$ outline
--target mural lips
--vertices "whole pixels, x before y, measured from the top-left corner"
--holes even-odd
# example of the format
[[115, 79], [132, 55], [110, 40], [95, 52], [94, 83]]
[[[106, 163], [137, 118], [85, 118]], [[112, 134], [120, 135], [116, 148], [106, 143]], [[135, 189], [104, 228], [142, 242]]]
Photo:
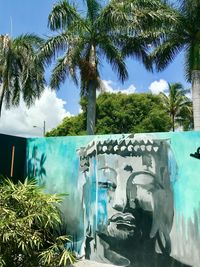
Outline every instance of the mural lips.
[[121, 213], [118, 213], [114, 215], [109, 219], [109, 223], [110, 222], [116, 223], [117, 229], [127, 231], [133, 231], [136, 226], [135, 225], [135, 218], [132, 214], [126, 213], [125, 214]]

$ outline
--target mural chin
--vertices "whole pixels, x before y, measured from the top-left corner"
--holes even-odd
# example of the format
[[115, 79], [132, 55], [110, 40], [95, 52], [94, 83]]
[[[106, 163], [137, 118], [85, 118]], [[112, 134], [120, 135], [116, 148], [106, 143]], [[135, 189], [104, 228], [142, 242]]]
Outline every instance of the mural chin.
[[135, 226], [130, 224], [129, 222], [124, 222], [120, 220], [117, 222], [111, 222], [108, 224], [107, 231], [108, 236], [113, 237], [111, 238], [116, 238], [118, 240], [127, 240], [129, 238], [134, 236], [135, 230]]
[[[133, 240], [134, 239], [137, 241], [141, 239], [144, 235], [148, 235], [149, 236], [151, 225], [152, 219], [152, 215], [150, 219], [149, 212], [142, 212], [138, 210], [133, 213], [117, 213], [110, 218], [108, 222], [107, 231], [109, 236], [115, 238], [119, 240], [125, 240], [129, 239]], [[146, 229], [142, 229], [144, 226], [141, 222], [141, 217], [143, 217], [142, 220], [146, 221], [145, 228]]]
[[132, 248], [131, 248], [133, 252], [134, 250], [134, 243], [136, 244], [135, 247], [137, 247], [137, 243], [142, 241], [143, 240], [147, 241], [149, 239], [150, 241], [150, 234], [152, 226], [152, 216], [153, 218], [152, 212], [145, 211], [140, 208], [136, 209], [138, 210], [133, 211], [133, 213], [117, 213], [111, 217], [108, 221], [107, 227], [103, 230], [105, 231], [99, 231], [105, 234], [106, 234], [106, 240], [111, 243], [120, 242], [131, 244]]

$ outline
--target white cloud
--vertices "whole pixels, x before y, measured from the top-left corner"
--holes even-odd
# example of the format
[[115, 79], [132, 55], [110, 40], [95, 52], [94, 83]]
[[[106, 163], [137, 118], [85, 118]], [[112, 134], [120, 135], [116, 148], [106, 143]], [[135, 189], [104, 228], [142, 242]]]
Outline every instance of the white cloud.
[[158, 80], [160, 81], [155, 81], [150, 84], [149, 89], [152, 93], [152, 94], [156, 94], [156, 95], [160, 93], [160, 92], [164, 92], [168, 90], [168, 84], [166, 80], [162, 79]]
[[83, 110], [81, 106], [79, 108], [79, 114], [83, 113]]
[[192, 92], [189, 92], [185, 94], [187, 98], [190, 98], [188, 99], [192, 100]]
[[122, 93], [129, 94], [135, 93], [136, 89], [136, 88], [133, 84], [131, 85], [126, 89], [121, 90]]
[[114, 88], [115, 83], [113, 81], [109, 80], [102, 80], [103, 86], [104, 86], [103, 90], [107, 92], [114, 93], [118, 93], [131, 94], [135, 93], [136, 89], [136, 87], [132, 84], [126, 89], [124, 89]]
[[[63, 118], [67, 116], [71, 116], [71, 114], [65, 110], [64, 106], [65, 102], [61, 99], [57, 97], [55, 91], [51, 91], [50, 89], [46, 88], [39, 100], [36, 100], [35, 104], [29, 109], [25, 105], [25, 104], [22, 100], [18, 108], [12, 108], [8, 110], [2, 109], [2, 114], [0, 120], [0, 133], [11, 134], [9, 135], [30, 136], [42, 136], [43, 132], [43, 125], [45, 120], [46, 126], [46, 131], [48, 131], [55, 127], [61, 122]], [[38, 127], [32, 127], [36, 125]]]

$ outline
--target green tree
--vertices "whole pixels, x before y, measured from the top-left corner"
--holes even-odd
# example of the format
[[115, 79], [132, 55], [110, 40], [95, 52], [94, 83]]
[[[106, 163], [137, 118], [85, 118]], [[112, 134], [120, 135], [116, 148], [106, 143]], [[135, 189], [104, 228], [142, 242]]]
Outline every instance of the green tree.
[[3, 103], [4, 102], [7, 109], [12, 105], [14, 106], [18, 106], [20, 101], [21, 96], [25, 103], [29, 106], [33, 103], [36, 98], [39, 98], [44, 89], [45, 80], [44, 77], [44, 67], [42, 62], [37, 55], [37, 51], [44, 41], [36, 35], [26, 34], [27, 35], [22, 35], [16, 38], [12, 38], [7, 35], [0, 35], [0, 116], [1, 112]]
[[[129, 95], [120, 93], [116, 94], [108, 93], [104, 93], [99, 95], [97, 99], [96, 133], [97, 134], [116, 134], [123, 133], [146, 132], [160, 132], [169, 131], [171, 127], [171, 120], [169, 115], [165, 111], [159, 96], [157, 96], [150, 94], [131, 94]], [[86, 124], [86, 118], [87, 100], [82, 99], [81, 104], [83, 112], [80, 114], [71, 118], [65, 118], [63, 122], [56, 128], [47, 134], [47, 136], [72, 135], [77, 135], [86, 134], [84, 131], [84, 121]]]
[[160, 71], [167, 67], [169, 63], [173, 61], [176, 55], [182, 51], [184, 51], [185, 57], [185, 74], [187, 81], [192, 82], [192, 92], [193, 108], [194, 130], [200, 130], [200, 22], [199, 18], [200, 2], [199, 0], [180, 0], [178, 7], [173, 10], [176, 12], [176, 18], [173, 24], [168, 26], [168, 31], [165, 32], [162, 44], [156, 48], [152, 55], [154, 57], [157, 68]]
[[[49, 38], [41, 50], [42, 56], [50, 63], [51, 59], [62, 52], [62, 56], [57, 60], [57, 64], [53, 70], [50, 85], [53, 88], [59, 88], [60, 84], [65, 81], [66, 78], [70, 76], [77, 85], [80, 79], [81, 87], [81, 94], [86, 95], [88, 99], [87, 112], [87, 134], [94, 134], [95, 130], [96, 104], [96, 90], [102, 87], [99, 69], [101, 57], [105, 57], [122, 82], [128, 77], [126, 66], [123, 57], [131, 55], [143, 62], [148, 69], [151, 69], [151, 65], [147, 55], [149, 44], [153, 38], [150, 33], [149, 26], [153, 20], [161, 22], [160, 16], [162, 15], [163, 4], [158, 0], [142, 0], [132, 1], [128, 0], [124, 1], [114, 0], [110, 1], [106, 6], [101, 5], [99, 0], [86, 0], [86, 15], [82, 15], [75, 7], [66, 0], [62, 0], [55, 5], [49, 17], [49, 26], [52, 31], [60, 31], [58, 35]], [[147, 37], [147, 30], [145, 30], [145, 25], [148, 30], [149, 35]]]
[[75, 258], [72, 253], [64, 247], [69, 240], [67, 236], [60, 236], [58, 229], [62, 222], [61, 219], [61, 214], [58, 206], [62, 200], [62, 195], [52, 194], [45, 194], [42, 187], [38, 187], [35, 181], [29, 181], [27, 180], [23, 183], [14, 184], [12, 181], [3, 179], [0, 184], [0, 244], [0, 266], [25, 267], [52, 266], [66, 266], [66, 263], [73, 262]]
[[76, 116], [63, 118], [65, 119], [63, 121], [60, 125], [49, 132], [45, 133], [47, 137], [52, 136], [63, 136], [67, 135], [71, 136], [82, 135], [86, 135], [86, 113], [82, 113]]
[[189, 118], [191, 113], [192, 107], [190, 99], [186, 97], [185, 92], [186, 94], [187, 90], [184, 90], [183, 85], [179, 83], [175, 83], [173, 84], [169, 84], [169, 94], [161, 93], [160, 95], [163, 102], [164, 107], [166, 111], [170, 116], [172, 121], [172, 130], [175, 131], [175, 129], [176, 123], [183, 125], [185, 120], [185, 123]]

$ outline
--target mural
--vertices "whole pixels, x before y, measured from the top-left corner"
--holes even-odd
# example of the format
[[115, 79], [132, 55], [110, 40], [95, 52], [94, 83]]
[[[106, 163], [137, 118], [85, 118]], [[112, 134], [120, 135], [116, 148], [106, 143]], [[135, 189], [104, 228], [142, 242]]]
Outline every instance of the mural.
[[34, 176], [38, 178], [38, 182], [44, 184], [47, 192], [69, 193], [63, 204], [62, 210], [66, 223], [66, 231], [73, 236], [73, 247], [79, 256], [84, 256], [89, 259], [105, 263], [111, 263], [117, 266], [141, 267], [200, 266], [200, 198], [199, 194], [200, 184], [199, 174], [200, 170], [200, 161], [196, 158], [189, 155], [199, 148], [200, 133], [186, 133], [175, 133], [97, 136], [50, 138], [28, 139], [27, 156], [27, 173], [29, 177]]
[[29, 158], [27, 166], [27, 170], [28, 178], [38, 177], [39, 179], [38, 183], [41, 185], [44, 185], [43, 176], [46, 176], [46, 171], [44, 167], [44, 164], [46, 160], [46, 157], [45, 153], [42, 153], [39, 159], [38, 156], [38, 148], [37, 146], [33, 146], [32, 152], [32, 156]]

